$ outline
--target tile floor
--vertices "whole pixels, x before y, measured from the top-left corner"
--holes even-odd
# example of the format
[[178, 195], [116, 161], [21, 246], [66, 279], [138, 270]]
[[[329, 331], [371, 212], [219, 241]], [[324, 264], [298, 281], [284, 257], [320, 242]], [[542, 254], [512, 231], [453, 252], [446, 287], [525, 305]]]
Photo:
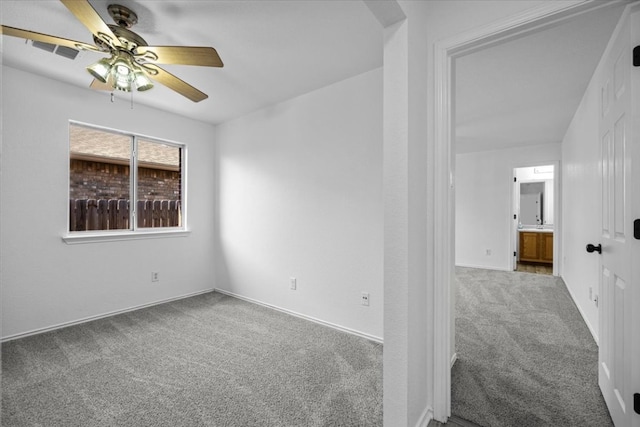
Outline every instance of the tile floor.
[[532, 263], [518, 262], [517, 265], [516, 271], [522, 272], [526, 272], [538, 274], [551, 275], [553, 274], [553, 268], [552, 264], [542, 264]]

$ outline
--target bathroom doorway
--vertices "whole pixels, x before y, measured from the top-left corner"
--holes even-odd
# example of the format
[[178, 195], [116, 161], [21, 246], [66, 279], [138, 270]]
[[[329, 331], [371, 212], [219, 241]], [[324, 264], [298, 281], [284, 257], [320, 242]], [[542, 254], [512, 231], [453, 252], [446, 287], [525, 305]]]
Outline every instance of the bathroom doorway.
[[558, 164], [549, 164], [514, 168], [513, 203], [513, 212], [512, 243], [513, 251], [512, 270], [538, 274], [557, 275], [556, 265], [558, 246], [556, 213], [558, 204], [557, 191], [557, 176]]

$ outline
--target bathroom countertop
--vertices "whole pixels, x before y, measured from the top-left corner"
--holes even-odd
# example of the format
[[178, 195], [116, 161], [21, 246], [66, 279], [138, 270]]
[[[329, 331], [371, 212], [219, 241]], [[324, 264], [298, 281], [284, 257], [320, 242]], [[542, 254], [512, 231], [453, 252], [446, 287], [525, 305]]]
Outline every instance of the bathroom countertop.
[[544, 229], [534, 228], [522, 228], [517, 230], [520, 232], [530, 232], [549, 233], [553, 233], [554, 231], [553, 229], [543, 228]]

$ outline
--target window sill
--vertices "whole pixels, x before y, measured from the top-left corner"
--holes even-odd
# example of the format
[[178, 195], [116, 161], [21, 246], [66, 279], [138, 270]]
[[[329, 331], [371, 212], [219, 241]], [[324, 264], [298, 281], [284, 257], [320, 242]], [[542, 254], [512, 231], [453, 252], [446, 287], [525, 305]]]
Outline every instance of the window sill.
[[178, 229], [143, 231], [142, 230], [132, 231], [128, 230], [124, 231], [102, 232], [97, 231], [93, 232], [76, 232], [67, 234], [61, 238], [65, 243], [70, 244], [99, 243], [105, 242], [137, 240], [146, 239], [181, 237], [186, 237], [191, 233], [190, 230]]

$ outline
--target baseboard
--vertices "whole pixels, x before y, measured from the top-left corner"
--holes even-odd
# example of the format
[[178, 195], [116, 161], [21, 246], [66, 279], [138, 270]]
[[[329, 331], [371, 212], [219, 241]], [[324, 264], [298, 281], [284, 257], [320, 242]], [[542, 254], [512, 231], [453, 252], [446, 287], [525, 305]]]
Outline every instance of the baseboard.
[[458, 358], [457, 353], [456, 351], [452, 356], [451, 359], [450, 367], [453, 368], [454, 365]]
[[0, 338], [0, 343], [2, 343], [18, 339], [51, 331], [96, 320], [146, 308], [199, 295], [215, 291], [211, 288], [166, 299], [156, 301], [119, 310], [109, 312], [72, 321], [62, 323], [47, 327], [37, 329]]
[[561, 277], [570, 296], [575, 305], [588, 328], [596, 344], [599, 345], [599, 340], [597, 335], [593, 327], [589, 321], [571, 289], [566, 283], [565, 277]]
[[415, 426], [418, 427], [427, 427], [430, 422], [433, 418], [433, 409], [429, 406], [425, 408], [425, 409], [421, 415], [421, 416]]
[[378, 343], [383, 344], [383, 340], [382, 338], [365, 333], [346, 327], [319, 319], [287, 309], [270, 304], [251, 298], [247, 297], [225, 290], [216, 288], [214, 291], [245, 301], [266, 307], [272, 309], [306, 320], [344, 332], [364, 338]]
[[473, 265], [471, 264], [462, 264], [456, 263], [455, 266], [458, 267], [468, 268], [481, 269], [489, 270], [502, 271], [514, 271], [510, 268], [504, 268], [492, 266]]

